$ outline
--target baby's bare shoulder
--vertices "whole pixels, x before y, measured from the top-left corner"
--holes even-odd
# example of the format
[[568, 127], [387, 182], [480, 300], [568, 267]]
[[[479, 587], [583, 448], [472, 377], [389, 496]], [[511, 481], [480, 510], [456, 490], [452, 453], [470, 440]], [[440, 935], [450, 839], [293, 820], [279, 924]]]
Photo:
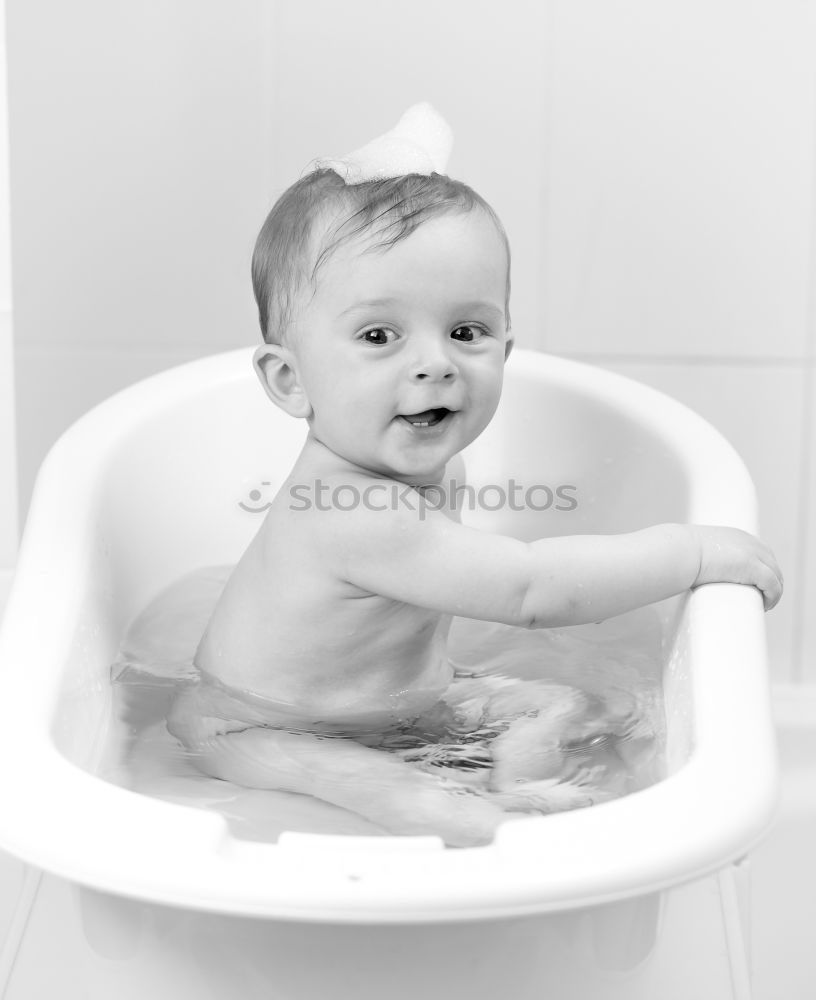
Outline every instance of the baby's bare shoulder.
[[314, 552], [328, 570], [332, 553], [346, 554], [351, 550], [378, 548], [386, 539], [422, 532], [429, 516], [438, 513], [436, 506], [410, 485], [384, 477], [347, 474], [341, 476], [325, 476], [313, 481], [295, 480], [282, 488], [266, 516], [261, 533], [265, 549], [273, 548], [277, 561], [284, 551]]
[[377, 544], [383, 537], [391, 535], [396, 531], [411, 532], [421, 529], [427, 515], [429, 505], [422, 493], [411, 486], [392, 479], [361, 476], [355, 480], [350, 479], [334, 484], [324, 492], [324, 505], [314, 510], [314, 522], [322, 521], [319, 531], [339, 542]]

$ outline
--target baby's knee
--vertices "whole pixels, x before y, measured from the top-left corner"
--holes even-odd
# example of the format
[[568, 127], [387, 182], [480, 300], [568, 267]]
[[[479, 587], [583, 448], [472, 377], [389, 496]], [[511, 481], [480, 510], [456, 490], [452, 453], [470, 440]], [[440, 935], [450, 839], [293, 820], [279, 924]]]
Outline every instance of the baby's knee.
[[[212, 708], [202, 698], [197, 683], [181, 685], [172, 699], [166, 720], [166, 727], [169, 733], [178, 740], [189, 750], [198, 750], [211, 743], [213, 739], [230, 731], [231, 725], [228, 721], [213, 715]], [[246, 728], [245, 724], [231, 728]]]
[[526, 717], [537, 717], [543, 725], [558, 728], [570, 723], [584, 715], [588, 707], [589, 699], [583, 690], [570, 686], [541, 681], [518, 681], [514, 684], [499, 690], [491, 697], [487, 709], [487, 715], [490, 720], [510, 720]]
[[171, 701], [166, 720], [166, 727], [169, 733], [183, 744], [189, 748], [194, 739], [196, 713], [193, 705], [192, 690], [188, 685], [177, 690]]

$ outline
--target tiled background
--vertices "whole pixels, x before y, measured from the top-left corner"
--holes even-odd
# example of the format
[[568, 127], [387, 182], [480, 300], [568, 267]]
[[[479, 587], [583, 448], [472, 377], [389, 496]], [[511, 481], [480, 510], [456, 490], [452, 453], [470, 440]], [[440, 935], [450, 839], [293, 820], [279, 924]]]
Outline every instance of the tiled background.
[[456, 145], [449, 171], [477, 187], [504, 217], [514, 248], [513, 322], [519, 345], [580, 358], [646, 381], [694, 407], [726, 434], [745, 458], [759, 488], [764, 537], [776, 550], [786, 572], [787, 596], [768, 620], [774, 678], [780, 681], [816, 681], [816, 628], [807, 612], [816, 598], [816, 538], [810, 512], [814, 481], [814, 198], [816, 111], [816, 9], [810, 0], [509, 0], [413, 0], [409, 9], [372, 0], [242, 1], [9, 0], [8, 23], [16, 378], [21, 520], [25, 513], [36, 468], [58, 433], [87, 408], [132, 381], [187, 359], [257, 341], [247, 268], [257, 229], [273, 199], [319, 155], [345, 152], [390, 127], [404, 108], [422, 98], [433, 101], [455, 128]]
[[15, 562], [18, 530], [16, 478], [14, 471], [16, 463], [15, 420], [13, 380], [12, 318], [10, 247], [10, 225], [8, 151], [8, 108], [6, 82], [5, 35], [5, 2], [0, 0], [0, 604], [2, 604], [10, 566]]

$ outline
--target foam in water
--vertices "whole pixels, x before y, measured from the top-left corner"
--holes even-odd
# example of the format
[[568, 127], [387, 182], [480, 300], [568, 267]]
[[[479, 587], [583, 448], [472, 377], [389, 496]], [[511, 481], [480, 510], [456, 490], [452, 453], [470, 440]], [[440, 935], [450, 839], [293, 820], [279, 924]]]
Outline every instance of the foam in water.
[[[453, 619], [448, 648], [457, 673], [450, 702], [411, 726], [358, 738], [358, 742], [396, 755], [431, 774], [451, 777], [475, 790], [486, 787], [494, 765], [490, 744], [508, 728], [499, 724], [483, 726], [472, 710], [487, 687], [507, 702], [510, 716], [549, 713], [553, 736], [531, 748], [529, 742], [520, 743], [532, 777], [548, 776], [566, 794], [550, 796], [546, 812], [604, 801], [642, 789], [662, 778], [663, 714], [660, 684], [662, 632], [656, 614], [648, 607], [597, 625], [531, 630], [466, 619]], [[242, 787], [202, 774], [191, 755], [167, 731], [166, 718], [178, 686], [197, 677], [192, 656], [232, 567], [210, 567], [185, 575], [160, 594], [131, 624], [112, 669], [115, 722], [100, 776], [134, 791], [189, 806], [214, 809], [226, 817], [234, 836], [273, 843], [282, 831], [381, 836], [390, 832], [352, 812], [307, 795]], [[584, 797], [566, 793], [577, 786], [589, 792]]]

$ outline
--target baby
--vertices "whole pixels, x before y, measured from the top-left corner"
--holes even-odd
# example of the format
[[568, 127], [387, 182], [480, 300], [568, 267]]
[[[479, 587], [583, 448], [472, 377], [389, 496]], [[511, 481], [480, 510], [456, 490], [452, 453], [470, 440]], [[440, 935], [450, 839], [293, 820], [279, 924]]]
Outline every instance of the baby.
[[[557, 697], [558, 687], [455, 676], [445, 648], [452, 615], [534, 629], [600, 621], [706, 583], [724, 581], [756, 586], [770, 609], [781, 597], [781, 573], [771, 551], [750, 534], [731, 528], [666, 523], [628, 534], [547, 538], [528, 543], [463, 526], [452, 485], [465, 483], [461, 452], [488, 426], [500, 399], [504, 363], [512, 348], [509, 313], [510, 259], [507, 237], [495, 213], [477, 193], [422, 161], [422, 142], [406, 173], [388, 166], [377, 173], [377, 144], [333, 166], [320, 166], [283, 193], [260, 232], [253, 260], [253, 279], [265, 344], [255, 354], [255, 369], [269, 398], [291, 416], [306, 419], [309, 435], [293, 468], [226, 586], [196, 653], [197, 680], [180, 691], [167, 724], [207, 774], [246, 786], [305, 793], [354, 811], [390, 832], [440, 835], [451, 845], [485, 844], [511, 815], [591, 802], [583, 775], [559, 782], [541, 749], [586, 717], [585, 707]], [[423, 765], [414, 743], [395, 753], [405, 732], [443, 733], [491, 734], [492, 767], [485, 771]], [[416, 503], [430, 486], [444, 490], [445, 504]], [[331, 495], [368, 499], [355, 505], [325, 503]], [[426, 107], [424, 113], [432, 147], [438, 122]], [[622, 708], [619, 725], [631, 724]]]

